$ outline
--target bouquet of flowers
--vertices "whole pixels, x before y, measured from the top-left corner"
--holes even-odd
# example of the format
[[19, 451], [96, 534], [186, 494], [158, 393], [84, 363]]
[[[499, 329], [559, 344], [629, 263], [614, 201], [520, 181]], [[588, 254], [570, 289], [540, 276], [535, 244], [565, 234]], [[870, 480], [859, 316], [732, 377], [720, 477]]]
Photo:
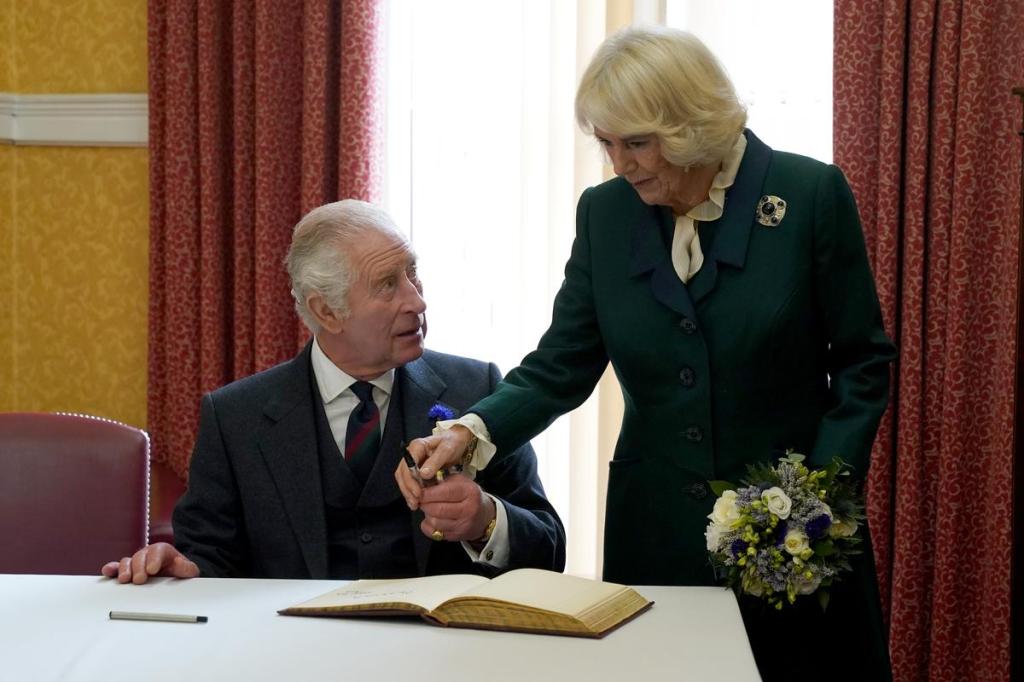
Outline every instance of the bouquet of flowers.
[[798, 596], [816, 594], [823, 609], [827, 607], [830, 585], [850, 570], [849, 557], [859, 553], [857, 531], [864, 518], [863, 506], [850, 475], [850, 467], [836, 457], [827, 468], [811, 471], [803, 463], [804, 455], [788, 452], [775, 467], [762, 463], [748, 467], [748, 475], [742, 488], [725, 481], [711, 481], [711, 488], [718, 496], [706, 530], [707, 548], [717, 572], [731, 586], [740, 592], [764, 599], [771, 606], [779, 610], [796, 603]]

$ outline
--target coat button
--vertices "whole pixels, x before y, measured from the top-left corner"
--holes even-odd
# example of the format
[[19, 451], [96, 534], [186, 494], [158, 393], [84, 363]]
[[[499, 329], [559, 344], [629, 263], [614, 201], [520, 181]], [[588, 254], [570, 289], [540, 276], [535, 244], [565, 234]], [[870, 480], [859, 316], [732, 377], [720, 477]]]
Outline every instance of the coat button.
[[360, 539], [362, 543], [367, 544], [373, 541], [373, 535], [367, 532], [361, 533]]
[[684, 387], [691, 387], [695, 384], [696, 374], [694, 370], [690, 367], [686, 366], [679, 373], [679, 378]]
[[691, 442], [698, 442], [702, 441], [703, 437], [703, 433], [702, 429], [698, 426], [690, 426], [685, 430], [684, 434], [686, 439]]
[[705, 484], [698, 482], [683, 486], [684, 492], [689, 495], [698, 500], [701, 500], [707, 497], [709, 491]]
[[684, 317], [679, 324], [679, 325], [684, 332], [689, 335], [695, 333], [697, 329], [697, 325], [691, 318]]

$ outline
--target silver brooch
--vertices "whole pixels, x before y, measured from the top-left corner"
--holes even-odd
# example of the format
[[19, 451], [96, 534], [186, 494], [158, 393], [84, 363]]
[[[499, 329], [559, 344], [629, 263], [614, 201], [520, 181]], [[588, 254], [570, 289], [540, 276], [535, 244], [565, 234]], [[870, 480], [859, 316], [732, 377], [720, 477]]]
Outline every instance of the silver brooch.
[[782, 220], [786, 211], [786, 201], [777, 196], [771, 195], [764, 195], [758, 202], [756, 213], [757, 221], [762, 225], [768, 227], [773, 227], [778, 225]]

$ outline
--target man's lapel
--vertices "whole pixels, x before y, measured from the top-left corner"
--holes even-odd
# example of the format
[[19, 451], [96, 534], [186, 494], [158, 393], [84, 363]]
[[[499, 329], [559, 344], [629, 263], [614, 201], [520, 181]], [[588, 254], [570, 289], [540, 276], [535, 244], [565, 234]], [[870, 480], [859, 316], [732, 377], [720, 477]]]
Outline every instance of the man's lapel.
[[[430, 435], [433, 428], [433, 421], [429, 415], [430, 408], [437, 402], [447, 388], [445, 381], [436, 373], [424, 359], [421, 358], [399, 369], [396, 378], [396, 383], [401, 383], [402, 396], [400, 414], [393, 416], [401, 418], [405, 435], [409, 440]], [[412, 515], [412, 531], [418, 574], [425, 575], [428, 556], [433, 544], [432, 540], [423, 534], [419, 526], [424, 516], [421, 511]], [[388, 470], [391, 476], [401, 457], [401, 452], [397, 452]], [[392, 415], [388, 414], [391, 422]]]
[[707, 228], [715, 230], [713, 243], [700, 272], [690, 280], [687, 288], [694, 303], [698, 303], [713, 290], [717, 282], [718, 264], [722, 263], [740, 269], [744, 267], [750, 235], [755, 218], [755, 213], [771, 157], [771, 150], [750, 131], [746, 130], [747, 146], [733, 186], [727, 190], [723, 215], [716, 221], [707, 224]]
[[327, 577], [326, 523], [323, 506], [323, 497], [312, 395], [310, 383], [310, 344], [292, 362], [291, 372], [286, 383], [265, 403], [264, 412], [272, 423], [259, 440], [259, 449], [275, 482], [285, 508], [288, 521], [298, 541], [310, 575], [314, 579]]

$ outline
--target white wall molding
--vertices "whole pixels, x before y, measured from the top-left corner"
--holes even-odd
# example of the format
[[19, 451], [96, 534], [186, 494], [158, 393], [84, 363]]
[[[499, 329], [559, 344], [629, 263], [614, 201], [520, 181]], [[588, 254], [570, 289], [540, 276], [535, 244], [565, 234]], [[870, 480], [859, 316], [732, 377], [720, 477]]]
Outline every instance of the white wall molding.
[[64, 94], [26, 95], [0, 93], [0, 141], [21, 145], [100, 146], [148, 146], [148, 96], [144, 94]]

